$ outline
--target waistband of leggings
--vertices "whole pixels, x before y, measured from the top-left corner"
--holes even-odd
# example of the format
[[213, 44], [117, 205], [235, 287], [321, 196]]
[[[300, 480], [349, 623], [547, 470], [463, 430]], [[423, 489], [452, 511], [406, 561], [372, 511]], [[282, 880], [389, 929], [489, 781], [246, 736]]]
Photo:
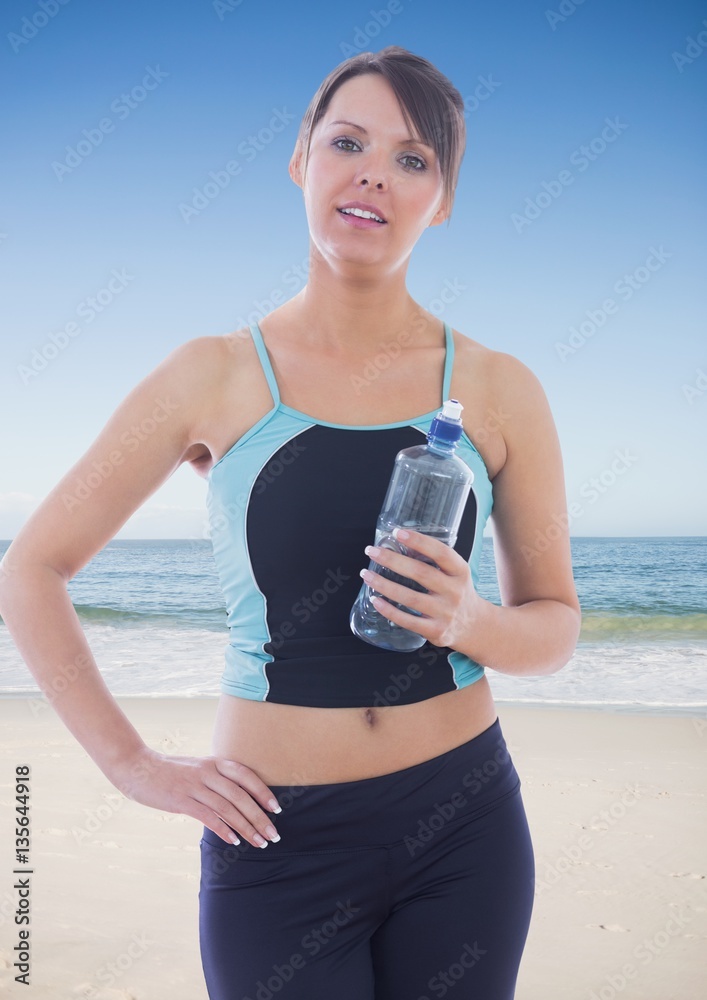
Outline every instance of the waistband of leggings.
[[[305, 785], [269, 785], [282, 808], [282, 813], [269, 814], [282, 839], [262, 850], [242, 841], [242, 848], [250, 855], [267, 855], [386, 846], [401, 843], [407, 838], [426, 835], [429, 830], [483, 814], [518, 791], [520, 783], [497, 717], [493, 724], [472, 739], [444, 753], [417, 764], [381, 775], [352, 781]], [[206, 827], [203, 838], [212, 845], [225, 844]]]

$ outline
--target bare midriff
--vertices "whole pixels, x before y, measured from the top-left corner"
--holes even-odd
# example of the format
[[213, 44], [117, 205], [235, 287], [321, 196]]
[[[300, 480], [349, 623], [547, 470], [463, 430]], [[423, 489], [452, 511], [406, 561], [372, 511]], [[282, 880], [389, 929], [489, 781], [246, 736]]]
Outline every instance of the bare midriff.
[[304, 785], [359, 780], [403, 769], [447, 752], [486, 730], [496, 720], [497, 714], [488, 679], [484, 676], [471, 685], [413, 704], [355, 708], [329, 708], [289, 705], [245, 699], [222, 693], [218, 702], [211, 753], [246, 764], [268, 785]]

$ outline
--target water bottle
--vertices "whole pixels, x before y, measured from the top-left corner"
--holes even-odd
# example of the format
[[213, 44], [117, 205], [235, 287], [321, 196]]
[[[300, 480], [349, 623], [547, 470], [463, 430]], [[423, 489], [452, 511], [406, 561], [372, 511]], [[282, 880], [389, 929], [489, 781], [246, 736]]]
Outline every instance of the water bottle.
[[[406, 527], [436, 537], [453, 548], [474, 477], [473, 470], [454, 453], [463, 431], [461, 419], [462, 404], [457, 399], [448, 399], [432, 422], [427, 435], [427, 443], [407, 448], [398, 452], [384, 502], [376, 525], [375, 546], [394, 550], [437, 567], [434, 561], [397, 541], [392, 534], [394, 527]], [[371, 596], [383, 596], [364, 581], [350, 614], [350, 628], [356, 636], [376, 646], [397, 651], [410, 651], [421, 647], [427, 641], [422, 635], [389, 620], [371, 602]], [[368, 569], [387, 579], [422, 593], [429, 593], [422, 585], [371, 560]], [[420, 617], [421, 613], [391, 600], [394, 607]]]

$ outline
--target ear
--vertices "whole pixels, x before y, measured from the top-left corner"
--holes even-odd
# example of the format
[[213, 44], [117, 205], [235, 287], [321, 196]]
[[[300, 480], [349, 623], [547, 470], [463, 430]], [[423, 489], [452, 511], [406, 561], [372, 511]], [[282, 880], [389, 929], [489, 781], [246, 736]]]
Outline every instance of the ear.
[[447, 208], [446, 201], [444, 199], [439, 208], [428, 224], [430, 226], [440, 225], [447, 217]]
[[303, 151], [298, 142], [291, 157], [288, 170], [291, 178], [295, 184], [301, 188], [303, 187], [302, 176]]

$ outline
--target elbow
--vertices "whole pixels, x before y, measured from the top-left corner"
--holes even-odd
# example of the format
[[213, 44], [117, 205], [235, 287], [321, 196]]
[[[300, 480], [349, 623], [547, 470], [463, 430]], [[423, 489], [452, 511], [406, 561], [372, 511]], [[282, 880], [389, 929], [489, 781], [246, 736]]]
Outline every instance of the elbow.
[[563, 628], [558, 629], [558, 637], [562, 636], [562, 642], [558, 660], [550, 668], [546, 673], [551, 674], [557, 673], [565, 667], [571, 660], [576, 650], [581, 630], [582, 613], [579, 604], [567, 604], [559, 602], [563, 608], [565, 623]]

